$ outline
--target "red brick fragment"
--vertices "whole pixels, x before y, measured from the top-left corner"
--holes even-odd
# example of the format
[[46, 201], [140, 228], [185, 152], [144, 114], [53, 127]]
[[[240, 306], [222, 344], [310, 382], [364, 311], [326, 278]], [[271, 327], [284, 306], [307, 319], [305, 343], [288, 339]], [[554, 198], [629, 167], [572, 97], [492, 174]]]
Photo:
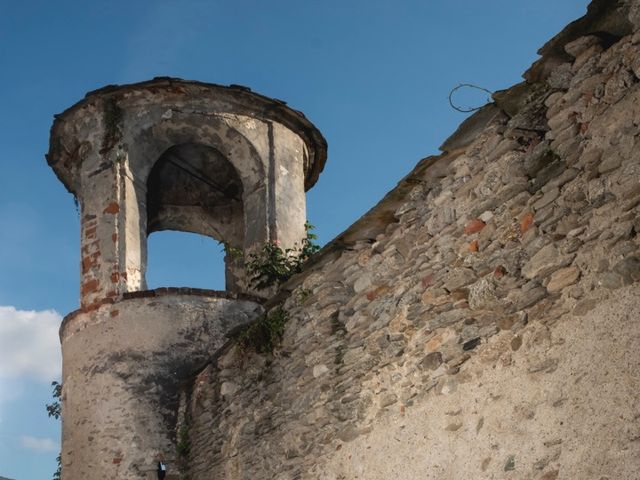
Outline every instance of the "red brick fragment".
[[520, 228], [521, 234], [525, 233], [531, 226], [533, 224], [534, 218], [534, 214], [531, 212], [527, 212], [522, 219], [520, 224]]
[[85, 228], [84, 233], [84, 235], [86, 239], [92, 239], [96, 237], [97, 227], [95, 226], [91, 226], [93, 227]]
[[74, 315], [77, 312], [87, 313], [96, 310], [102, 306], [103, 305], [108, 304], [112, 304], [114, 303], [114, 299], [109, 299], [105, 298], [97, 301], [90, 304], [83, 303], [80, 309], [75, 312], [74, 311]]
[[374, 300], [376, 298], [382, 294], [389, 290], [389, 288], [385, 285], [377, 287], [373, 290], [369, 291], [366, 295], [367, 299], [370, 301]]
[[469, 222], [466, 226], [464, 230], [465, 235], [466, 234], [471, 234], [479, 232], [486, 226], [485, 222], [479, 219], [474, 219]]
[[93, 279], [86, 282], [81, 285], [81, 295], [86, 295], [90, 293], [93, 293], [97, 291], [99, 287], [99, 283], [97, 279]]
[[115, 317], [119, 315], [119, 311], [118, 309], [114, 309], [110, 311], [110, 315], [111, 317]]
[[82, 265], [82, 273], [84, 274], [86, 273], [93, 267], [97, 264], [96, 257], [97, 259], [97, 255], [90, 255], [92, 256], [87, 256], [82, 258], [81, 267]]
[[103, 213], [108, 214], [115, 214], [119, 212], [120, 208], [117, 202], [111, 202], [103, 211]]
[[474, 239], [469, 245], [469, 250], [472, 252], [478, 252], [479, 248], [479, 244], [477, 239]]
[[122, 459], [123, 458], [114, 458], [113, 460], [113, 464], [117, 464], [116, 465], [121, 463]]

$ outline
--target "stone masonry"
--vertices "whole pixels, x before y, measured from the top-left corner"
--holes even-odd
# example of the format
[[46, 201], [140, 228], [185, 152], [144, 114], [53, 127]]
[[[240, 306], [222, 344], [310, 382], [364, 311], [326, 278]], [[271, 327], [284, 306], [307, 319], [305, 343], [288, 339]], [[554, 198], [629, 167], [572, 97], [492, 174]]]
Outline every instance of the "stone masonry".
[[283, 305], [290, 317], [280, 346], [271, 355], [257, 354], [231, 344], [184, 389], [189, 442], [188, 473], [193, 480], [289, 479], [583, 479], [608, 480], [640, 479], [640, 235], [640, 1], [596, 0], [586, 14], [541, 48], [541, 57], [525, 75], [525, 82], [494, 95], [494, 101], [469, 118], [442, 147], [443, 154], [426, 158], [372, 210], [322, 250], [303, 273], [290, 280], [264, 307], [268, 310]]
[[[263, 315], [262, 298], [270, 292], [252, 291], [246, 280], [243, 266], [231, 252], [237, 248], [249, 253], [272, 241], [291, 248], [305, 239], [305, 191], [315, 183], [326, 159], [326, 142], [318, 130], [301, 114], [277, 100], [266, 98], [238, 85], [229, 87], [167, 78], [158, 78], [140, 84], [107, 87], [88, 94], [83, 100], [55, 118], [47, 161], [78, 202], [81, 216], [81, 308], [66, 317], [60, 329], [63, 356], [62, 443], [62, 476], [63, 480], [132, 479], [156, 479], [156, 461], [161, 457], [172, 466], [171, 479], [179, 469], [177, 454], [183, 444], [184, 403], [180, 399], [181, 387], [229, 341], [228, 334]], [[164, 229], [199, 233], [221, 241], [226, 246], [226, 293], [179, 287], [146, 291], [146, 244], [149, 233]]]

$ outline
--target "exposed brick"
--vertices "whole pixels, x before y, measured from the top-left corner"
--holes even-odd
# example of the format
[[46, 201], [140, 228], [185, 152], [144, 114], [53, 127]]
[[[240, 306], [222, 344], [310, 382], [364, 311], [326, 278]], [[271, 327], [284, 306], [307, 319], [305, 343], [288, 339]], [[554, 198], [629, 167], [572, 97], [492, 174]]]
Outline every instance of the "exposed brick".
[[108, 214], [117, 214], [120, 210], [119, 204], [115, 202], [111, 202], [103, 211], [103, 213]]
[[534, 214], [531, 212], [527, 212], [523, 217], [521, 220], [520, 225], [520, 230], [521, 234], [525, 233], [532, 225], [534, 220]]
[[84, 237], [87, 239], [93, 239], [96, 237], [97, 227], [95, 226], [91, 226], [93, 227], [85, 228], [84, 231]]
[[93, 279], [83, 283], [81, 286], [81, 295], [83, 296], [87, 295], [91, 293], [95, 293], [99, 288], [99, 282], [97, 279]]
[[471, 234], [479, 232], [486, 226], [485, 222], [479, 219], [475, 219], [473, 220], [472, 220], [466, 225], [464, 229], [464, 233], [468, 235]]
[[82, 274], [86, 274], [90, 269], [97, 265], [97, 260], [99, 257], [99, 252], [97, 252], [90, 255], [88, 255], [82, 258], [81, 264], [82, 270]]
[[370, 291], [366, 294], [366, 298], [370, 301], [374, 300], [374, 299], [383, 294], [389, 290], [389, 287], [385, 285], [376, 288]]

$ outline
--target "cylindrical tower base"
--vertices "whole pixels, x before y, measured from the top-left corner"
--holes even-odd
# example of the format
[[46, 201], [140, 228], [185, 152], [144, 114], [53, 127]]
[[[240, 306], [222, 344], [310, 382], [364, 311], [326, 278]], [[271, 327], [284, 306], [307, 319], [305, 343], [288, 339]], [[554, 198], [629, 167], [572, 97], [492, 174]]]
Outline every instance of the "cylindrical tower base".
[[210, 359], [227, 342], [227, 332], [256, 319], [262, 312], [262, 307], [256, 302], [246, 299], [225, 298], [225, 293], [178, 289], [163, 289], [156, 291], [134, 293], [115, 303], [104, 305], [91, 312], [76, 312], [67, 317], [61, 329], [63, 360], [63, 397], [62, 480], [145, 479], [156, 478], [157, 459], [162, 456], [168, 466], [168, 479], [177, 473], [177, 453], [176, 426], [180, 386]]

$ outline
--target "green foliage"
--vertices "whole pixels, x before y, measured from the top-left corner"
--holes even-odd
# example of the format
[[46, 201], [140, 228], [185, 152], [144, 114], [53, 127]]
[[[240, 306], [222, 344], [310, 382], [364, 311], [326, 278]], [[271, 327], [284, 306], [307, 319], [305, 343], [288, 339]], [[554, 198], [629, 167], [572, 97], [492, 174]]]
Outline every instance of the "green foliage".
[[301, 262], [303, 263], [320, 250], [320, 246], [315, 243], [317, 239], [317, 235], [311, 231], [315, 230], [315, 226], [309, 222], [305, 221], [304, 229], [305, 227], [306, 236], [302, 243], [302, 246], [299, 258], [300, 258]]
[[[53, 402], [45, 405], [47, 412], [48, 416], [57, 419], [61, 417], [62, 388], [62, 384], [54, 380], [51, 384], [53, 388], [52, 392]], [[52, 476], [52, 480], [61, 480], [61, 453], [57, 457], [57, 469]]]
[[313, 294], [312, 290], [303, 288], [302, 287], [296, 290], [296, 298], [298, 305], [301, 305], [305, 303], [308, 298]]
[[269, 242], [263, 245], [262, 249], [258, 252], [249, 254], [246, 266], [251, 286], [258, 290], [262, 290], [282, 283], [289, 279], [298, 270], [298, 257], [295, 249], [288, 248], [284, 250], [274, 243]]
[[245, 264], [251, 286], [258, 290], [262, 290], [272, 286], [282, 284], [295, 274], [301, 271], [306, 261], [321, 248], [314, 241], [318, 236], [311, 231], [316, 228], [307, 221], [305, 224], [306, 236], [300, 247], [283, 249], [275, 243], [271, 242], [265, 244], [262, 249], [256, 253], [250, 253]]
[[62, 471], [61, 462], [61, 455], [60, 453], [57, 457], [57, 469], [54, 473], [52, 479], [53, 480], [61, 480], [61, 469]]
[[108, 151], [113, 147], [121, 136], [120, 127], [123, 117], [123, 111], [118, 105], [116, 99], [110, 99], [105, 102], [103, 111], [104, 133], [102, 141], [102, 151]]
[[61, 415], [61, 406], [62, 388], [62, 384], [54, 380], [51, 384], [53, 388], [52, 395], [54, 400], [51, 404], [46, 404], [46, 408], [48, 416], [57, 419], [59, 419]]
[[239, 344], [243, 350], [247, 350], [251, 349], [259, 353], [271, 353], [282, 338], [289, 315], [282, 307], [278, 307], [260, 319], [249, 326], [239, 334], [238, 338]]
[[189, 436], [189, 425], [186, 423], [180, 427], [178, 434], [178, 440], [176, 448], [179, 456], [184, 458], [188, 456], [190, 452], [191, 446]]
[[244, 259], [244, 253], [242, 249], [231, 246], [229, 243], [225, 242], [218, 242], [223, 245], [223, 250], [227, 256], [229, 256], [231, 260], [235, 261]]

